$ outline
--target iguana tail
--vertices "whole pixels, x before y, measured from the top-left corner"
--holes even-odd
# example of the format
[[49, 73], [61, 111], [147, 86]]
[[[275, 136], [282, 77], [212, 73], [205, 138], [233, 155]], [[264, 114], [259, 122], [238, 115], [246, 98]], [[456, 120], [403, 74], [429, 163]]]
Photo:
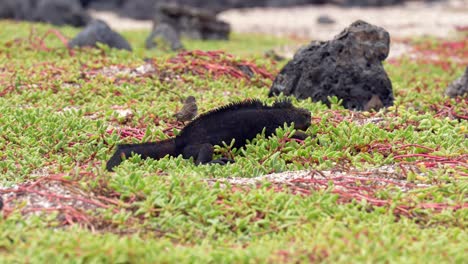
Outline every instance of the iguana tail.
[[158, 159], [162, 158], [167, 155], [173, 156], [177, 156], [176, 152], [176, 148], [174, 139], [170, 139], [157, 142], [152, 142], [137, 144], [130, 144], [118, 145], [116, 151], [107, 163], [106, 168], [109, 171], [113, 171], [114, 167], [119, 165], [123, 160], [129, 157], [133, 154], [139, 154], [144, 159], [149, 158]]

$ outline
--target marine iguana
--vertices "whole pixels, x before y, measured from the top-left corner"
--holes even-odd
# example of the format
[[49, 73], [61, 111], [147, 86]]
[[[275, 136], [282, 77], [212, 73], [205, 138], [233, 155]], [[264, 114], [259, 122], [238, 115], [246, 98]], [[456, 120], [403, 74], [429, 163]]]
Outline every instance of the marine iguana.
[[[225, 164], [227, 159], [213, 160], [214, 145], [219, 145], [224, 142], [229, 143], [234, 139], [234, 147], [239, 148], [245, 145], [246, 141], [254, 138], [265, 129], [265, 136], [272, 135], [278, 127], [288, 124], [294, 123], [294, 128], [300, 130], [306, 130], [311, 124], [311, 112], [305, 109], [294, 107], [289, 100], [276, 101], [271, 107], [258, 100], [248, 100], [246, 101], [229, 104], [202, 114], [182, 129], [179, 135], [173, 138], [157, 142], [152, 142], [137, 144], [130, 144], [118, 145], [116, 151], [107, 163], [106, 169], [110, 171], [122, 162], [124, 157], [129, 157], [133, 154], [140, 154], [142, 158], [147, 158], [160, 159], [167, 155], [175, 157], [181, 155], [186, 159], [193, 157], [196, 164], [216, 163]], [[304, 132], [296, 131], [295, 138], [303, 139], [307, 137]]]

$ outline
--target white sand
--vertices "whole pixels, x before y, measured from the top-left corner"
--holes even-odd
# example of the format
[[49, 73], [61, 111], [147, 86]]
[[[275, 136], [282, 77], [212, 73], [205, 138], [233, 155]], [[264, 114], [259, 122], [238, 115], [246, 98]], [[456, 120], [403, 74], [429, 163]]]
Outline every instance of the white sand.
[[[354, 21], [360, 19], [384, 28], [390, 32], [392, 38], [429, 35], [443, 37], [448, 37], [453, 34], [456, 26], [468, 26], [468, 0], [449, 0], [433, 3], [410, 2], [404, 5], [380, 8], [346, 8], [328, 5], [320, 6], [310, 6], [283, 8], [258, 8], [242, 10], [229, 10], [220, 14], [220, 18], [230, 23], [235, 32], [248, 32], [295, 36], [301, 38], [319, 40], [329, 40]], [[337, 22], [327, 25], [317, 23], [317, 18], [321, 15], [327, 15]]]

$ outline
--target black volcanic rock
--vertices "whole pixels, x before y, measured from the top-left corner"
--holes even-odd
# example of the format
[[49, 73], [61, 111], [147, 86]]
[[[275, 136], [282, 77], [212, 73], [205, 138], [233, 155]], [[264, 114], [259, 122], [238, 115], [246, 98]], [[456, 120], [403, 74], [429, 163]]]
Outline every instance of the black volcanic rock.
[[451, 83], [447, 88], [445, 92], [446, 96], [452, 97], [463, 96], [468, 95], [468, 66], [467, 66], [463, 75]]
[[94, 20], [90, 23], [74, 38], [69, 42], [69, 47], [82, 47], [87, 46], [96, 47], [98, 43], [106, 44], [110, 47], [119, 49], [123, 49], [131, 51], [132, 49], [130, 45], [125, 38], [124, 38], [118, 33], [114, 31], [104, 22], [100, 20]]
[[[330, 41], [322, 42], [313, 42], [296, 53], [294, 57], [280, 72], [275, 79], [270, 89], [269, 96], [277, 95], [281, 93], [303, 99], [310, 97], [314, 101], [320, 101], [328, 105], [328, 96], [335, 96], [343, 100], [343, 106], [348, 109], [367, 110], [367, 105], [375, 105], [392, 106], [394, 101], [391, 82], [382, 65], [382, 61], [387, 58], [389, 51], [390, 37], [388, 31], [378, 27], [359, 20], [351, 24], [351, 25]], [[382, 104], [368, 103], [373, 97], [375, 102], [378, 98]]]
[[78, 0], [0, 0], [0, 18], [6, 18], [19, 20], [36, 21], [46, 22], [57, 25], [61, 25], [84, 26], [90, 19]]
[[123, 3], [124, 3], [124, 0], [80, 0], [81, 3], [83, 7], [96, 10], [110, 10], [114, 11], [119, 9], [121, 8]]
[[38, 1], [32, 0], [0, 0], [0, 18], [12, 19], [21, 20], [34, 21], [35, 16], [34, 12]]
[[[354, 7], [378, 7], [396, 5], [401, 4], [408, 1], [409, 0], [333, 0], [333, 3], [341, 6]], [[432, 0], [427, 0], [430, 1]]]
[[77, 27], [83, 26], [87, 24], [90, 20], [90, 18], [83, 8], [78, 0], [40, 0], [35, 10], [35, 21], [45, 22], [56, 25], [71, 25]]
[[0, 19], [10, 19], [15, 17], [15, 12], [13, 4], [14, 4], [14, 1], [10, 0], [4, 0], [0, 1]]
[[153, 17], [156, 9], [155, 6], [158, 1], [152, 0], [128, 0], [123, 2], [121, 9], [119, 12], [122, 16], [127, 16], [135, 19], [146, 20], [151, 20]]
[[170, 47], [174, 51], [184, 48], [180, 40], [178, 32], [170, 25], [166, 23], [160, 23], [153, 29], [151, 33], [146, 40], [146, 48], [149, 49], [155, 48], [160, 45], [164, 44]]
[[179, 35], [194, 39], [228, 39], [230, 31], [230, 25], [216, 18], [215, 14], [209, 11], [193, 7], [175, 4], [159, 4], [153, 20], [153, 30], [157, 29], [158, 25], [163, 24], [167, 24], [173, 27], [177, 31]]
[[327, 15], [320, 15], [317, 19], [317, 23], [320, 24], [333, 24], [337, 22], [334, 19]]

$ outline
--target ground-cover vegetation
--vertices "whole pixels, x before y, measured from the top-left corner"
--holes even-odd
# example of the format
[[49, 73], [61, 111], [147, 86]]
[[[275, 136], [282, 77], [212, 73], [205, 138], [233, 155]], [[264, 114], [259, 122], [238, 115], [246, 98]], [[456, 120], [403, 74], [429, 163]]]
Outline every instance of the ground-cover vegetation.
[[[0, 260], [7, 262], [158, 262], [314, 262], [439, 262], [462, 263], [467, 258], [468, 180], [468, 98], [448, 98], [442, 95], [448, 83], [462, 74], [468, 62], [468, 42], [463, 38], [449, 40], [429, 39], [405, 40], [416, 48], [404, 57], [390, 60], [385, 66], [394, 86], [395, 105], [379, 112], [356, 112], [345, 110], [335, 98], [331, 107], [305, 100], [292, 102], [312, 112], [312, 125], [307, 132], [311, 136], [303, 141], [290, 139], [292, 128], [279, 128], [277, 135], [267, 138], [260, 135], [244, 149], [231, 149], [228, 144], [217, 148], [216, 155], [236, 158], [236, 163], [227, 165], [195, 166], [191, 160], [168, 157], [158, 161], [133, 157], [110, 173], [105, 171], [105, 162], [112, 154], [115, 144], [161, 140], [176, 135], [184, 125], [171, 116], [182, 107], [181, 99], [191, 95], [196, 97], [200, 113], [237, 100], [258, 98], [270, 103], [275, 99], [266, 97], [272, 79], [284, 63], [277, 63], [263, 56], [264, 51], [293, 41], [265, 36], [233, 35], [231, 41], [183, 41], [188, 51], [177, 53], [144, 50], [144, 42], [147, 32], [123, 32], [134, 48], [134, 53], [101, 47], [94, 49], [68, 50], [55, 32], [70, 38], [79, 31], [71, 28], [57, 28], [47, 25], [2, 21], [0, 35], [0, 191], [5, 203], [0, 222]], [[270, 180], [248, 181], [254, 177], [287, 171], [302, 171], [306, 176]]]

